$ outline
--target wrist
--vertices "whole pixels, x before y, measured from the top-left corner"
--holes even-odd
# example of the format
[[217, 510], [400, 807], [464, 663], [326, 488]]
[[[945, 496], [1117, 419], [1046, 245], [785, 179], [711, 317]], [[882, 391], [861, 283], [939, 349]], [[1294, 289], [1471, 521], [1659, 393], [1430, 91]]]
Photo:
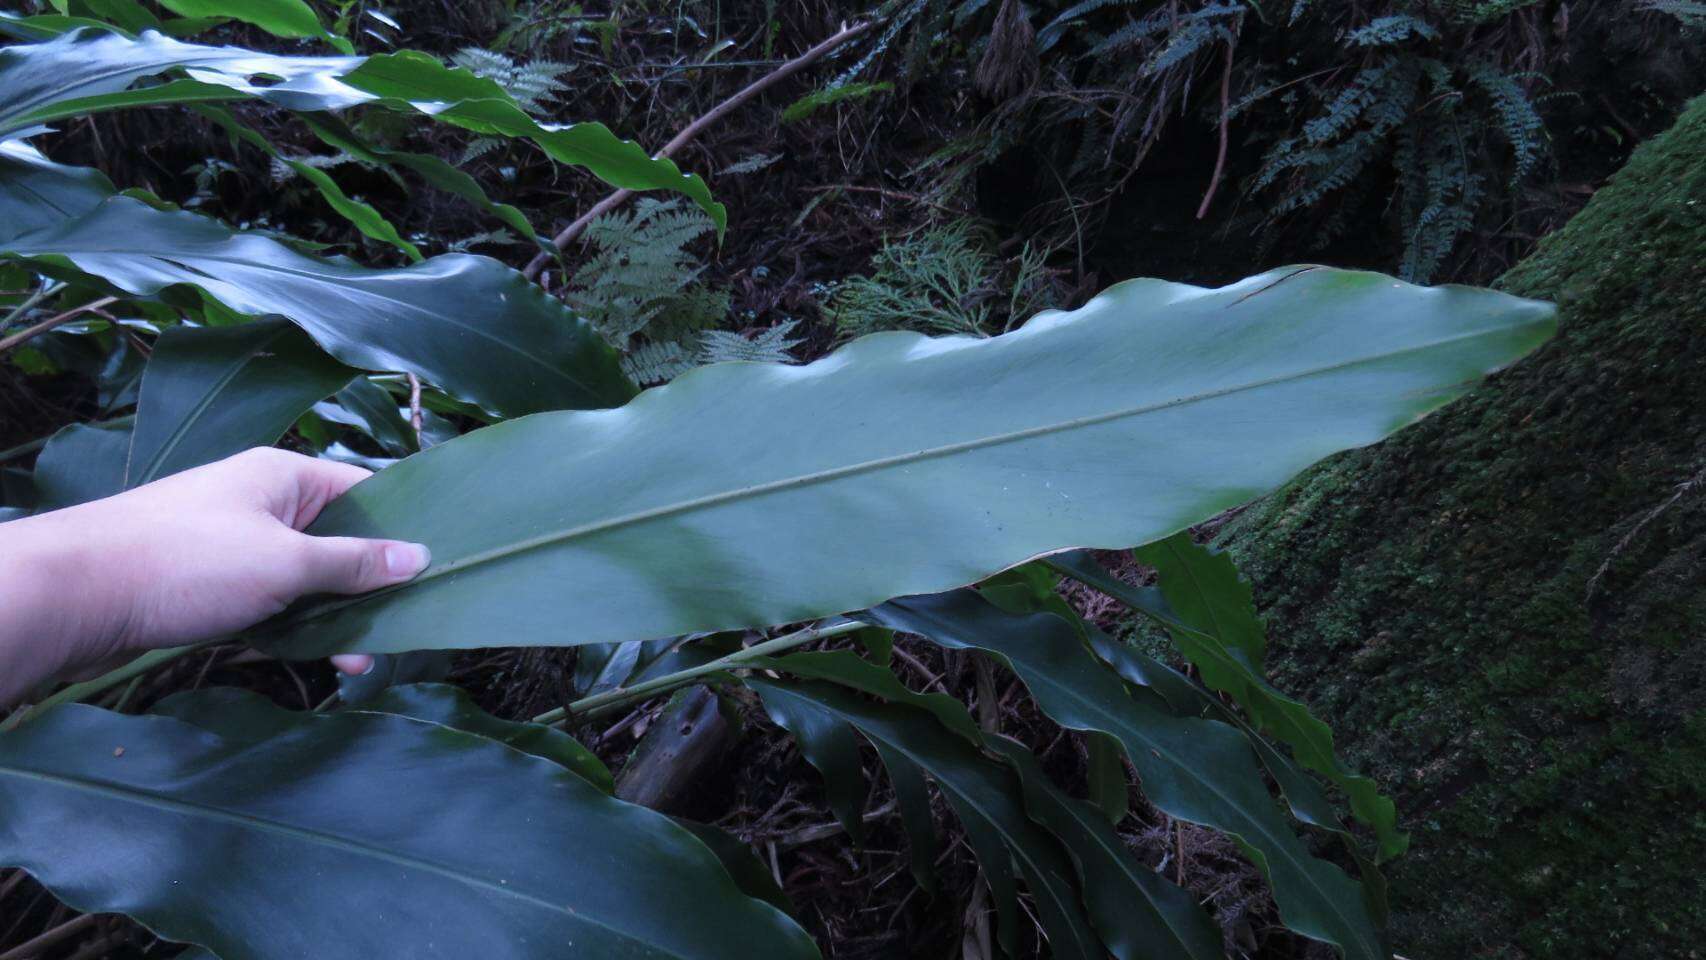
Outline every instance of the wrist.
[[109, 655], [114, 644], [114, 625], [123, 619], [110, 615], [111, 586], [89, 560], [90, 546], [52, 514], [11, 521], [0, 526], [0, 608], [6, 612], [0, 619], [0, 705], [15, 703], [46, 682]]

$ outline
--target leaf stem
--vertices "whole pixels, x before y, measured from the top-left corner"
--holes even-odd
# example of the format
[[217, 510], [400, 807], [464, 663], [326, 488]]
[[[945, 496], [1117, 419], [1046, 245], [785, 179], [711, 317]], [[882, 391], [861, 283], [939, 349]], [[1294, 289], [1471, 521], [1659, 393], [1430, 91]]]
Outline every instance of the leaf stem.
[[29, 717], [61, 703], [85, 699], [188, 653], [229, 638], [220, 638], [189, 645], [151, 650], [127, 664], [91, 680], [70, 685], [38, 703], [17, 709], [0, 724], [0, 733], [17, 727]]
[[577, 700], [532, 718], [534, 723], [557, 724], [573, 716], [582, 715], [635, 700], [647, 698], [683, 685], [703, 676], [742, 666], [749, 660], [765, 657], [816, 641], [855, 632], [867, 625], [856, 621], [844, 621], [830, 625], [803, 629], [741, 649], [701, 665], [657, 677], [626, 688], [619, 688]]
[[15, 322], [21, 319], [33, 308], [44, 300], [58, 292], [65, 287], [65, 283], [47, 283], [9, 311], [3, 320], [0, 320], [0, 331], [9, 328]]

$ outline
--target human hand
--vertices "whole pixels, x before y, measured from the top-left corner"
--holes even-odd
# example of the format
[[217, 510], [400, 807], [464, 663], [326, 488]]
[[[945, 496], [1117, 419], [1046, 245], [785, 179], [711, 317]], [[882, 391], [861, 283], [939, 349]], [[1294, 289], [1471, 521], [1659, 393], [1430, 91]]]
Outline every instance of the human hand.
[[[301, 533], [327, 503], [370, 474], [365, 469], [270, 448], [258, 448], [97, 501], [0, 524], [0, 705], [16, 700], [42, 680], [127, 660], [148, 649], [197, 642], [240, 630], [283, 610], [292, 600], [309, 593], [360, 593], [408, 580], [425, 570], [430, 558], [425, 546], [397, 541], [311, 536]], [[332, 658], [344, 672], [360, 673], [372, 663], [364, 654]]]

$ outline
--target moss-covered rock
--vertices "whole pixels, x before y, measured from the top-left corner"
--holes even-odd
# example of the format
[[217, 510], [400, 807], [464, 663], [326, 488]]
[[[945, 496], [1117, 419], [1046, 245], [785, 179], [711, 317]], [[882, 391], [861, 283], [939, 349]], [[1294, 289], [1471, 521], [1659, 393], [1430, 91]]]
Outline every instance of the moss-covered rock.
[[1412, 957], [1706, 957], [1706, 480], [1706, 99], [1701, 99], [1666, 134], [1643, 147], [1577, 217], [1502, 281], [1511, 292], [1556, 300], [1562, 307], [1561, 334], [1541, 351], [1450, 407], [1381, 445], [1335, 458], [1243, 514], [1222, 535], [1252, 578], [1268, 616], [1280, 686], [1305, 696], [1334, 725], [1349, 757], [1395, 792], [1413, 838], [1412, 852], [1391, 866], [1398, 951]]

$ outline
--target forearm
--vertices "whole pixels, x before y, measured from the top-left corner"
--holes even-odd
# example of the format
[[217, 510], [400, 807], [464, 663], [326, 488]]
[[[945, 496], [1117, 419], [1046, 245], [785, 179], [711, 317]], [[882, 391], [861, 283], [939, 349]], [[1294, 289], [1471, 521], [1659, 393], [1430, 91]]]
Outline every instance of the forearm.
[[42, 684], [76, 665], [80, 658], [80, 639], [89, 637], [102, 614], [96, 608], [101, 591], [100, 577], [80, 559], [81, 544], [64, 538], [74, 536], [53, 514], [0, 523], [0, 707], [13, 706]]

